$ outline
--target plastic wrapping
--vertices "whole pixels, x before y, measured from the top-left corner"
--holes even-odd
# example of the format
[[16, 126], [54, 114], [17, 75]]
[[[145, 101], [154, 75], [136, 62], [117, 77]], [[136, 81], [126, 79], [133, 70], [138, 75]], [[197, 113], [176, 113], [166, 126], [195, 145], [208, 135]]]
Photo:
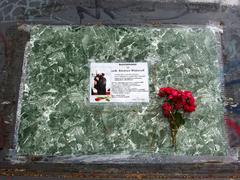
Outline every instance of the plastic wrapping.
[[[30, 45], [26, 51], [28, 64], [26, 69], [27, 73], [24, 87], [21, 110], [18, 152], [20, 154], [63, 155], [117, 154], [154, 153], [161, 155], [227, 155], [227, 146], [223, 123], [224, 115], [223, 98], [221, 85], [222, 75], [220, 33], [221, 29], [217, 26], [212, 25], [208, 26], [180, 26], [158, 27], [121, 27], [99, 26], [79, 27], [61, 26], [32, 26]], [[149, 66], [149, 78], [150, 100], [148, 104], [109, 103], [98, 105], [89, 104], [89, 62], [147, 62]], [[159, 87], [169, 86], [181, 89], [191, 90], [197, 100], [197, 110], [189, 116], [189, 120], [179, 131], [177, 138], [177, 151], [171, 148], [168, 122], [162, 115], [160, 106], [162, 102], [156, 95]]]

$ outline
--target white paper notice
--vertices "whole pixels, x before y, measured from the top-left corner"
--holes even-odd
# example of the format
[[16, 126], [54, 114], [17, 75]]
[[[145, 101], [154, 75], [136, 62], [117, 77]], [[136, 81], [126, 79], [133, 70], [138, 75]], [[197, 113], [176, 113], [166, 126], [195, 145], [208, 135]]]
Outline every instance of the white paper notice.
[[90, 102], [93, 103], [121, 102], [149, 102], [149, 94], [148, 71], [148, 63], [91, 63], [90, 68]]

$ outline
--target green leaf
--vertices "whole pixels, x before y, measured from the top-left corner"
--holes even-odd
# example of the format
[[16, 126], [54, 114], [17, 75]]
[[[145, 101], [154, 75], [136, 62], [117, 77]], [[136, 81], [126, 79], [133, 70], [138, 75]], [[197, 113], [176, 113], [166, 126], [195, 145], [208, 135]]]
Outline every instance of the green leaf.
[[177, 112], [174, 114], [175, 118], [177, 127], [181, 127], [180, 126], [185, 124], [185, 119], [183, 119], [182, 114], [179, 112]]

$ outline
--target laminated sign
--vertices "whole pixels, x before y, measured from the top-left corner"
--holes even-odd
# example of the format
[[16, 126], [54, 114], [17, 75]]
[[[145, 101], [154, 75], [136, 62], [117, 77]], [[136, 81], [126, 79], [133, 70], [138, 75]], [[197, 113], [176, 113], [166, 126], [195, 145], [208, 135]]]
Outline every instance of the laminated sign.
[[149, 102], [149, 94], [148, 71], [148, 63], [91, 63], [90, 68], [90, 103], [98, 103], [119, 102], [123, 103], [125, 102], [129, 103], [134, 102]]

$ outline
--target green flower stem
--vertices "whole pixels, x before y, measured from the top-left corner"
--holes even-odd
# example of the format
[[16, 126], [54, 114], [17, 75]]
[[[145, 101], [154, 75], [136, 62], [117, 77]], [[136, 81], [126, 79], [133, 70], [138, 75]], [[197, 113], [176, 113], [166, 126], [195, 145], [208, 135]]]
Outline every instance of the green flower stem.
[[171, 116], [172, 117], [168, 118], [170, 130], [171, 132], [171, 140], [172, 146], [176, 152], [177, 147], [176, 146], [176, 138], [177, 132], [179, 127], [177, 126], [175, 117], [174, 116], [170, 110], [170, 114]]

